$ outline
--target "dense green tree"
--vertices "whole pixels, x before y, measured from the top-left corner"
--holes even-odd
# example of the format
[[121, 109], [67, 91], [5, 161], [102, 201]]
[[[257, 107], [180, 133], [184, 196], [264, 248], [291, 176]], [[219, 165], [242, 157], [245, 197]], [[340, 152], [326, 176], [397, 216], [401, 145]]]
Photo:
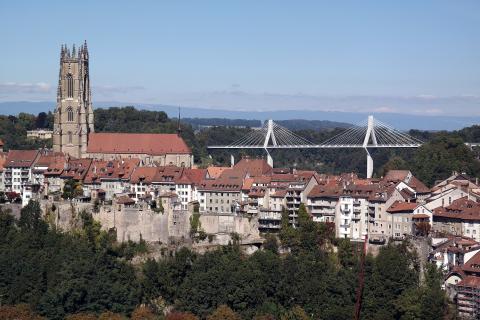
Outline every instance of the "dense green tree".
[[418, 264], [418, 260], [416, 254], [408, 244], [405, 242], [400, 245], [395, 245], [389, 244], [381, 249], [376, 259], [366, 259], [366, 272], [365, 285], [363, 302], [362, 307], [362, 318], [369, 319], [393, 319], [399, 317], [398, 310], [397, 298], [409, 290], [418, 286], [419, 279]]
[[179, 312], [175, 311], [168, 314], [167, 315], [165, 319], [168, 320], [199, 320], [199, 318], [193, 314], [189, 312]]
[[399, 298], [397, 303], [398, 307], [398, 312], [401, 319], [441, 319], [445, 317], [446, 311], [446, 298], [445, 293], [441, 288], [443, 277], [440, 270], [437, 269], [435, 265], [427, 264], [424, 273], [425, 279], [424, 283], [406, 290]]
[[81, 183], [73, 179], [69, 179], [65, 181], [63, 189], [62, 197], [65, 199], [72, 199], [83, 195], [83, 191]]
[[25, 304], [20, 304], [15, 306], [5, 305], [0, 305], [0, 319], [11, 320], [44, 320], [46, 319], [34, 313], [29, 305]]
[[89, 229], [76, 234], [61, 233], [56, 230], [49, 229], [48, 224], [41, 219], [40, 207], [37, 202], [32, 201], [21, 211], [20, 218], [17, 222], [7, 217], [5, 213], [0, 213], [0, 234], [7, 236], [0, 238], [0, 296], [3, 303], [13, 304], [28, 303], [40, 314], [50, 319], [61, 319], [67, 315], [81, 312], [100, 313], [106, 310], [125, 314], [129, 314], [141, 300], [141, 293], [137, 278], [132, 267], [118, 258], [116, 252], [107, 249], [112, 246], [91, 246], [95, 226], [85, 224], [85, 228]]
[[278, 240], [275, 234], [267, 234], [265, 237], [265, 242], [263, 243], [263, 247], [264, 249], [273, 253], [278, 253]]
[[44, 112], [40, 112], [37, 116], [35, 120], [35, 126], [37, 129], [41, 129], [49, 127], [48, 126], [48, 121], [47, 114]]
[[384, 176], [388, 171], [393, 170], [408, 170], [409, 166], [408, 162], [404, 160], [401, 156], [396, 155], [391, 157], [390, 157], [388, 161], [384, 164], [380, 170], [381, 175]]
[[480, 176], [480, 162], [476, 160], [474, 155], [470, 149], [466, 146], [461, 138], [457, 136], [451, 136], [443, 134], [436, 137], [431, 141], [423, 145], [415, 154], [410, 167], [413, 173], [422, 181], [431, 186], [438, 180], [444, 179], [451, 175], [454, 170], [460, 173], [464, 172], [470, 176]]
[[311, 319], [303, 309], [299, 306], [294, 306], [294, 307], [285, 313], [279, 318], [282, 320], [307, 320]]
[[297, 242], [297, 233], [293, 227], [291, 226], [289, 218], [289, 211], [285, 208], [283, 208], [282, 212], [281, 223], [281, 227], [279, 235], [282, 244], [287, 247], [291, 247], [297, 245], [296, 240]]
[[237, 314], [231, 309], [228, 306], [224, 305], [220, 305], [212, 314], [207, 317], [207, 320], [241, 320], [241, 317]]

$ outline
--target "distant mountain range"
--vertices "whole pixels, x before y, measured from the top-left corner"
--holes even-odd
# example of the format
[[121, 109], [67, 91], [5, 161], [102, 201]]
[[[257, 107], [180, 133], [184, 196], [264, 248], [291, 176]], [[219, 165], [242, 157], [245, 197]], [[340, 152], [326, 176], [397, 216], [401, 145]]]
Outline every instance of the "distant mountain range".
[[[258, 111], [244, 111], [220, 109], [181, 107], [181, 118], [215, 118], [257, 120], [263, 121], [268, 119], [281, 120], [317, 120], [335, 122], [340, 122], [340, 125], [332, 123], [330, 125], [343, 127], [347, 124], [356, 124], [366, 120], [368, 113], [324, 111], [300, 110]], [[413, 115], [393, 113], [375, 113], [374, 117], [379, 120], [386, 123], [395, 128], [401, 130], [417, 129], [422, 130], [456, 130], [476, 124], [480, 124], [480, 117], [448, 116]], [[0, 102], [0, 114], [15, 115], [21, 112], [36, 114], [40, 112], [53, 111], [56, 102], [28, 102], [16, 101], [14, 102]], [[139, 109], [162, 111], [166, 112], [170, 117], [178, 117], [178, 106], [154, 104], [111, 102], [95, 102], [94, 107], [102, 107], [123, 106], [132, 105]], [[305, 128], [311, 128], [319, 124], [310, 123], [304, 122]]]
[[[194, 129], [200, 129], [213, 126], [248, 127], [262, 127], [262, 120], [231, 119], [225, 118], [182, 118], [182, 122], [190, 123]], [[276, 123], [291, 130], [319, 130], [339, 128], [348, 128], [352, 126], [352, 124], [325, 120], [313, 120], [293, 119], [291, 120], [277, 120]]]

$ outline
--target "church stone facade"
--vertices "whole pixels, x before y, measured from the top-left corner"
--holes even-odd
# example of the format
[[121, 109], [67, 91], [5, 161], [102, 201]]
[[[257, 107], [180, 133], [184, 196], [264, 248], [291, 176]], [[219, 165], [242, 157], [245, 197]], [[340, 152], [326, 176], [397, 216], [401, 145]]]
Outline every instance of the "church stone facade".
[[92, 106], [89, 73], [89, 56], [86, 41], [77, 51], [73, 45], [72, 50], [62, 45], [60, 59], [60, 68], [56, 107], [54, 117], [53, 148], [55, 152], [61, 152], [75, 158], [90, 158], [104, 160], [111, 160], [129, 158], [139, 158], [146, 165], [160, 165], [164, 166], [171, 165], [187, 167], [193, 166], [193, 156], [191, 150], [179, 134], [116, 133], [94, 133], [94, 115]]
[[89, 57], [86, 41], [77, 51], [74, 45], [72, 50], [62, 45], [61, 50], [59, 80], [57, 94], [57, 105], [55, 110], [53, 140], [53, 149], [57, 152], [62, 152], [76, 158], [80, 158], [86, 154], [87, 150], [89, 134], [94, 132], [94, 121], [89, 78]]

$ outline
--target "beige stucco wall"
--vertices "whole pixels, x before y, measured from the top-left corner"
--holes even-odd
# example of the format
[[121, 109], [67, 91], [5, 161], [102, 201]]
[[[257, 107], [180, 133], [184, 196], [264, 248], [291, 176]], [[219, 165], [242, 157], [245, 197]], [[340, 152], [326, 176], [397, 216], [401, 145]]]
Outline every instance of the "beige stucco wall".
[[182, 166], [190, 168], [193, 164], [193, 155], [189, 154], [177, 154], [155, 155], [143, 154], [121, 153], [86, 153], [82, 156], [85, 158], [92, 158], [102, 160], [108, 160], [135, 158], [141, 159], [145, 165], [151, 165], [155, 163], [161, 166], [169, 165]]
[[239, 216], [227, 215], [200, 215], [200, 221], [202, 230], [209, 234], [225, 234], [236, 233], [240, 235], [242, 239], [249, 238], [259, 238], [258, 225], [258, 220], [255, 218], [248, 218]]

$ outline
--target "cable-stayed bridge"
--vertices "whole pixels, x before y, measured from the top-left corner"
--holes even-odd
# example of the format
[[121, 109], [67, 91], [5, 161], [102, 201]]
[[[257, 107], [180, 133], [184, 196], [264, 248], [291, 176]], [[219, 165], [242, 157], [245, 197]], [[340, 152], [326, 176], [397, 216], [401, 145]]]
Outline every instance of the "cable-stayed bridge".
[[279, 125], [272, 120], [266, 121], [263, 127], [254, 130], [240, 139], [228, 145], [218, 146], [219, 145], [208, 146], [209, 149], [264, 149], [267, 154], [268, 163], [273, 166], [273, 159], [269, 151], [275, 149], [312, 149], [335, 148], [361, 148], [365, 149], [367, 156], [367, 177], [371, 179], [373, 172], [373, 160], [368, 149], [379, 148], [416, 148], [422, 145], [422, 141], [396, 129], [370, 116], [366, 120], [351, 127], [339, 134], [327, 140], [320, 144], [316, 144], [285, 128]]

